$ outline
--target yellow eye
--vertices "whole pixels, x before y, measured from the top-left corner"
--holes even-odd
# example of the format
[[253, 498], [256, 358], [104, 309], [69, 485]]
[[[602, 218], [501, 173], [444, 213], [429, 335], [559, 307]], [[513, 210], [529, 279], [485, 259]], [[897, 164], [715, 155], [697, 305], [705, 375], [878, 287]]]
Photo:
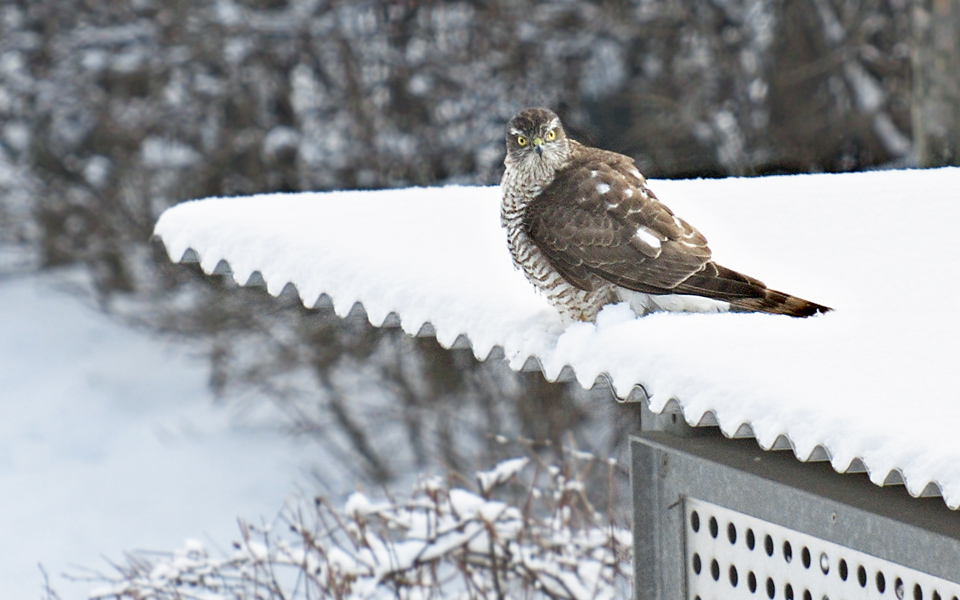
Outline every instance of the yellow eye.
[[551, 129], [546, 135], [546, 140], [549, 141], [554, 141], [556, 138], [556, 131]]
[[526, 146], [528, 142], [527, 138], [521, 135], [522, 136], [517, 136], [517, 142], [520, 147]]

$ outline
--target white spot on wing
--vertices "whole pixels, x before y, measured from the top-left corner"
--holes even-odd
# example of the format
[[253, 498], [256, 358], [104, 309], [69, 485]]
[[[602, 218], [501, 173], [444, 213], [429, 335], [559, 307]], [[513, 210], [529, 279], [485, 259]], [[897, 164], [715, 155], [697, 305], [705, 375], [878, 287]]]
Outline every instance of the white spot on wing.
[[597, 177], [598, 173], [598, 171], [596, 170], [591, 170], [590, 172], [590, 176], [593, 178]]
[[645, 226], [641, 226], [636, 230], [635, 236], [641, 243], [656, 250], [661, 249], [661, 242], [659, 238]]
[[598, 193], [603, 194], [607, 193], [610, 189], [610, 185], [606, 183], [599, 183], [596, 187], [596, 189]]
[[634, 195], [633, 189], [629, 188], [625, 188], [623, 193], [624, 197], [629, 198], [630, 198]]

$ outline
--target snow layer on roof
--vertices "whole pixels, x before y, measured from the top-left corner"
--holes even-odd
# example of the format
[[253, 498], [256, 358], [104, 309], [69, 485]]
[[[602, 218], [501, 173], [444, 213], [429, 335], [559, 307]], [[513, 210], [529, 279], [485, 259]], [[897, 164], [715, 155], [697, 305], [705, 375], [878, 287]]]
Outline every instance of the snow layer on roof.
[[564, 327], [557, 314], [512, 266], [499, 220], [499, 188], [458, 187], [218, 198], [180, 204], [164, 213], [155, 228], [175, 262], [194, 251], [208, 274], [226, 260], [239, 284], [262, 279], [273, 295], [292, 282], [308, 307], [326, 294], [342, 316], [360, 301], [374, 325], [394, 314], [405, 331], [415, 335], [429, 322], [441, 343], [448, 347], [464, 334], [481, 360], [498, 346], [517, 370], [535, 356], [547, 377], [554, 380], [567, 365], [587, 388], [605, 373], [621, 398], [641, 385], [655, 413], [677, 403], [690, 424], [718, 424], [727, 435], [754, 435], [763, 448], [791, 448], [801, 460], [829, 459], [838, 471], [867, 470], [875, 484], [904, 483], [913, 496], [942, 494], [950, 508], [960, 507], [960, 445], [955, 434], [960, 420], [960, 320], [958, 316], [960, 244], [960, 169], [712, 180], [654, 181], [651, 186], [663, 201], [708, 236], [716, 262], [764, 280], [769, 286], [836, 308], [835, 312], [806, 320], [757, 314], [655, 314], [637, 319], [623, 304], [605, 308], [595, 324], [577, 323]]

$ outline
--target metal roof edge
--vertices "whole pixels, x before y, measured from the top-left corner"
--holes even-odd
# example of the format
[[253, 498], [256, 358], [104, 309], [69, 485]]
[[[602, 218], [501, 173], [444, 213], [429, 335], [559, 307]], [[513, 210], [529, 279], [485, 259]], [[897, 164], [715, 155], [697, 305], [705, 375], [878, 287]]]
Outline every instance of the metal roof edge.
[[[837, 464], [828, 446], [817, 444], [805, 455], [801, 454], [793, 440], [785, 433], [779, 434], [770, 445], [764, 445], [756, 436], [751, 422], [721, 422], [714, 410], [707, 410], [694, 421], [684, 410], [683, 403], [676, 399], [670, 399], [661, 412], [677, 412], [683, 415], [688, 424], [694, 427], [718, 426], [726, 438], [753, 438], [764, 451], [790, 450], [800, 462], [829, 462], [837, 473], [867, 473], [871, 481], [878, 486], [904, 485], [909, 494], [915, 498], [940, 497], [951, 510], [960, 509], [960, 497], [954, 505], [946, 500], [940, 481], [908, 482], [900, 468], [895, 468], [882, 475], [873, 470], [859, 457], [854, 457], [845, 465]], [[471, 349], [478, 360], [504, 359], [503, 347], [495, 344], [485, 356], [478, 355], [471, 340], [464, 332], [459, 332], [446, 343], [439, 337], [433, 325], [427, 320], [417, 323], [404, 323], [400, 315], [393, 311], [375, 321], [364, 308], [368, 320], [374, 327], [402, 327], [407, 333], [421, 337], [436, 337], [439, 344], [446, 349]], [[579, 381], [572, 366], [566, 365], [551, 377], [546, 371], [540, 358], [535, 355], [528, 355], [520, 362], [512, 362], [511, 367], [524, 372], [540, 371], [549, 382]], [[178, 259], [171, 254], [171, 261], [183, 263], [199, 263], [203, 271], [209, 275], [236, 276], [226, 259], [220, 259], [213, 268], [204, 267], [202, 257], [193, 248], [187, 248]], [[607, 385], [619, 402], [646, 402], [649, 408], [649, 398], [642, 384], [635, 384], [626, 396], [617, 395], [609, 375], [601, 372], [592, 385]], [[322, 292], [315, 300], [309, 300], [297, 291], [302, 303], [309, 308], [334, 307], [342, 317], [348, 313], [328, 295]], [[245, 282], [236, 281], [242, 287], [264, 287], [274, 296], [286, 293], [289, 287], [297, 288], [292, 282], [286, 282], [280, 293], [271, 293], [261, 271], [253, 271]], [[358, 298], [350, 304], [364, 306]], [[513, 364], [521, 364], [518, 369]]]

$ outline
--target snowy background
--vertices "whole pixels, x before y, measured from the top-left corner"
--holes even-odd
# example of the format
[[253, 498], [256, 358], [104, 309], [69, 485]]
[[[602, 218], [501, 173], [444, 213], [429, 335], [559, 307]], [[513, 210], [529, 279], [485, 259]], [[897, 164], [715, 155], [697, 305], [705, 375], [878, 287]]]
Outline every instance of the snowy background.
[[[0, 529], [5, 543], [0, 546], [0, 595], [6, 598], [44, 598], [42, 565], [53, 591], [64, 600], [79, 599], [104, 585], [95, 574], [116, 575], [110, 564], [124, 564], [126, 553], [139, 550], [165, 552], [184, 547], [186, 540], [201, 540], [212, 557], [228, 556], [241, 531], [238, 519], [257, 525], [274, 523], [285, 507], [321, 491], [339, 507], [356, 488], [376, 482], [350, 457], [349, 446], [325, 445], [310, 435], [291, 436], [290, 418], [281, 405], [263, 401], [237, 404], [236, 394], [216, 394], [210, 384], [209, 347], [128, 325], [103, 313], [91, 300], [88, 280], [80, 271], [48, 273], [0, 280], [0, 488]], [[394, 490], [415, 481], [418, 472], [444, 472], [433, 463], [403, 468], [410, 447], [397, 441], [397, 426], [370, 424], [396, 456], [391, 466], [401, 470], [391, 481]], [[353, 404], [390, 416], [389, 400], [367, 389], [350, 396]], [[605, 418], [611, 406], [597, 405], [591, 440], [617, 435]], [[462, 427], [463, 437], [451, 450], [450, 460], [460, 451], [471, 451], [485, 457], [484, 444]], [[545, 394], [558, 414], [570, 409], [559, 396]], [[484, 423], [462, 405], [481, 429]], [[336, 427], [330, 427], [325, 435], [338, 437]], [[430, 444], [427, 432], [419, 443]], [[517, 432], [510, 425], [497, 430]], [[308, 393], [316, 402], [317, 390]]]
[[[35, 0], [0, 4], [0, 289], [5, 309], [0, 315], [0, 409], [3, 529], [17, 535], [4, 563], [18, 573], [0, 577], [0, 596], [36, 597], [41, 560], [64, 600], [85, 596], [85, 589], [58, 578], [65, 563], [97, 568], [126, 550], [179, 548], [184, 536], [232, 540], [234, 516], [271, 518], [289, 492], [337, 494], [357, 486], [402, 488], [416, 472], [471, 474], [515, 455], [519, 448], [493, 441], [491, 432], [526, 441], [545, 459], [563, 443], [623, 460], [626, 438], [639, 427], [636, 408], [617, 405], [604, 388], [585, 394], [578, 383], [547, 383], [538, 372], [513, 373], [504, 360], [477, 361], [471, 348], [447, 350], [432, 337], [409, 337], [399, 328], [374, 328], [360, 307], [342, 319], [328, 306], [308, 311], [294, 294], [276, 297], [171, 261], [150, 234], [164, 209], [189, 199], [277, 192], [496, 184], [501, 173], [503, 124], [521, 107], [536, 104], [555, 108], [576, 138], [634, 156], [647, 176], [659, 178], [780, 174], [957, 164], [956, 83], [960, 53], [940, 48], [960, 31], [956, 4], [891, 0], [783, 2], [776, 0], [735, 0], [726, 2], [515, 0], [428, 2], [292, 0], [90, 1]], [[767, 253], [725, 245], [740, 238], [734, 222], [710, 230], [709, 206], [684, 206], [731, 263], [786, 289], [841, 308], [858, 299], [851, 289], [809, 271], [811, 259], [763, 264]], [[911, 347], [931, 345], [885, 324], [869, 333], [892, 374], [914, 368]], [[936, 357], [926, 357], [927, 375], [882, 396], [898, 418], [908, 399], [940, 380]], [[923, 304], [935, 322], [950, 305], [889, 293], [889, 312], [899, 314], [903, 305]], [[896, 178], [877, 197], [916, 202], [918, 180]], [[949, 224], [950, 206], [912, 215], [917, 232]], [[226, 476], [242, 477], [254, 491], [203, 487]], [[903, 244], [904, 228], [890, 225], [884, 238]], [[671, 206], [683, 203], [682, 186], [669, 192]], [[279, 466], [257, 457], [273, 455], [262, 444], [274, 444]], [[208, 452], [223, 463], [189, 460]], [[615, 475], [622, 491], [628, 478], [621, 468]], [[917, 429], [925, 415], [902, 421]], [[878, 241], [856, 248], [866, 257]]]
[[208, 366], [188, 344], [162, 341], [114, 322], [66, 291], [61, 277], [31, 277], [0, 282], [0, 469], [0, 595], [6, 598], [40, 598], [42, 579], [38, 564], [47, 571], [52, 588], [64, 599], [85, 598], [92, 584], [65, 580], [60, 574], [88, 575], [88, 569], [110, 572], [106, 559], [120, 562], [126, 550], [179, 548], [187, 538], [203, 539], [214, 548], [227, 546], [237, 535], [237, 517], [256, 523], [273, 520], [287, 497], [308, 482], [307, 469], [316, 459], [316, 448], [278, 433], [274, 415], [264, 414], [238, 419], [236, 413], [214, 403], [208, 383]]

